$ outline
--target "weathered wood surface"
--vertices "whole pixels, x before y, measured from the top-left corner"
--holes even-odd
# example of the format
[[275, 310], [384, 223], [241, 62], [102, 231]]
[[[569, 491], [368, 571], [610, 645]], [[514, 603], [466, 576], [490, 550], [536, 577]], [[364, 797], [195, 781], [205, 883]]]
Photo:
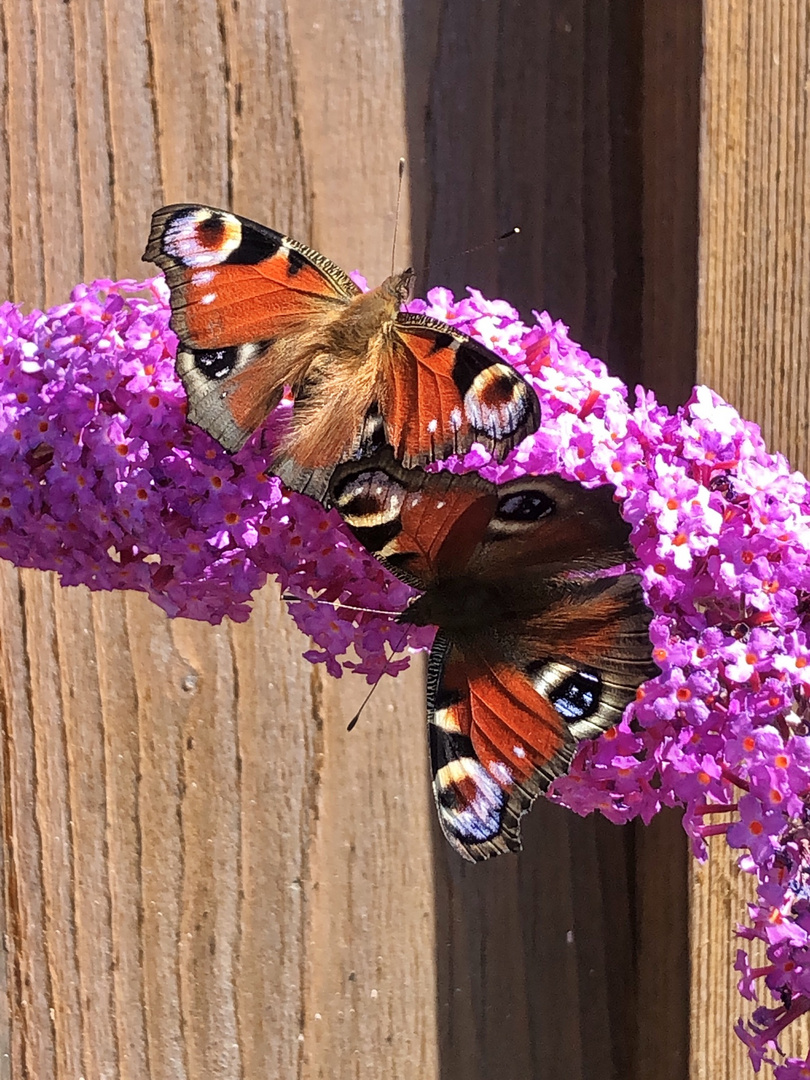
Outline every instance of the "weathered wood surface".
[[[212, 627], [165, 619], [141, 597], [61, 590], [52, 577], [2, 566], [3, 809], [6, 989], [0, 1004], [0, 1078], [170, 1080], [345, 1077], [489, 1080], [507, 1065], [512, 1080], [683, 1080], [686, 1074], [685, 854], [677, 820], [624, 830], [539, 805], [527, 821], [525, 854], [481, 867], [462, 866], [438, 837], [428, 793], [420, 668], [382, 687], [355, 732], [344, 731], [362, 691], [356, 681], [336, 683], [298, 658], [305, 645], [268, 586], [248, 625]], [[546, 306], [630, 382], [640, 377], [676, 403], [692, 381], [699, 6], [696, 1], [491, 3], [448, 1], [268, 0], [2, 0], [5, 127], [0, 172], [6, 207], [0, 253], [1, 291], [29, 305], [62, 300], [75, 280], [138, 274], [149, 214], [162, 200], [197, 199], [228, 206], [289, 231], [376, 280], [389, 270], [397, 159], [409, 159], [412, 257], [425, 282], [471, 283], [529, 309]], [[510, 246], [459, 255], [515, 222], [524, 230]], [[408, 259], [407, 227], [397, 257]]]
[[[808, 79], [810, 64], [810, 8], [804, 0], [782, 0], [752, 4], [739, 0], [705, 0], [705, 58], [701, 132], [698, 376], [738, 408], [744, 417], [759, 423], [771, 451], [783, 451], [797, 469], [810, 470], [810, 349], [810, 205]], [[753, 892], [752, 879], [737, 872], [722, 840], [716, 841], [708, 864], [693, 868], [691, 888], [692, 967], [691, 1074], [696, 1080], [737, 1080], [751, 1071], [746, 1052], [728, 1023], [737, 1014], [751, 1015], [750, 1005], [743, 1010], [732, 966], [738, 945], [733, 929]], [[782, 1044], [785, 1051], [806, 1053], [810, 1046], [810, 1025], [793, 1025]]]

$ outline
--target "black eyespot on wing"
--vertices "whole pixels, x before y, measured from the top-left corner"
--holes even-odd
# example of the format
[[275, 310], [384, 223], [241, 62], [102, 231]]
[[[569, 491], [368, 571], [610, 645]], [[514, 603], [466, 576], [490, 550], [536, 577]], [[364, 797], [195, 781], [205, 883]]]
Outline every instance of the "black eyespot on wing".
[[[284, 237], [274, 230], [264, 227], [260, 228], [253, 223], [240, 218], [241, 239], [238, 245], [223, 262], [227, 264], [244, 265], [254, 265], [276, 255], [282, 245]], [[219, 231], [224, 232], [225, 226], [218, 214], [214, 214], [201, 224], [201, 228], [214, 229], [218, 220]]]
[[238, 346], [232, 346], [226, 348], [206, 351], [188, 350], [192, 354], [195, 366], [207, 379], [218, 380], [227, 377], [233, 370], [237, 362], [238, 354]]
[[556, 503], [551, 497], [539, 490], [527, 490], [515, 492], [501, 498], [498, 503], [494, 516], [502, 520], [516, 522], [528, 522], [537, 521], [552, 514], [556, 508]]
[[466, 395], [475, 380], [482, 370], [489, 367], [498, 362], [498, 358], [471, 340], [462, 343], [456, 351], [452, 376], [462, 398]]
[[579, 671], [566, 678], [554, 691], [548, 695], [557, 712], [566, 720], [570, 722], [588, 718], [596, 712], [599, 706], [601, 695], [601, 679], [597, 673], [586, 671]]
[[401, 490], [384, 472], [371, 469], [363, 472], [348, 472], [343, 476], [337, 475], [333, 478], [330, 493], [331, 502], [352, 527], [363, 526], [363, 520], [369, 518], [376, 522], [388, 520], [396, 515], [400, 504], [392, 502], [392, 492], [397, 495]]
[[288, 276], [293, 277], [299, 273], [303, 269], [307, 262], [304, 256], [298, 251], [291, 249], [288, 255], [288, 267], [287, 272]]

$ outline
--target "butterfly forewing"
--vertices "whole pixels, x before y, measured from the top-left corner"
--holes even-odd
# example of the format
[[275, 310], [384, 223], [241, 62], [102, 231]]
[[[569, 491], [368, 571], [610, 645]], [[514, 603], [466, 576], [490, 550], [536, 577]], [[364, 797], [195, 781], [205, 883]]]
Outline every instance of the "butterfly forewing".
[[388, 442], [393, 448], [395, 458], [407, 468], [467, 452], [475, 442], [484, 445], [499, 461], [526, 436], [539, 427], [539, 403], [533, 390], [511, 366], [480, 344], [437, 321], [418, 314], [400, 313], [396, 320], [393, 359], [399, 377], [386, 380], [381, 393]]
[[184, 344], [195, 349], [214, 349], [275, 339], [301, 327], [308, 319], [345, 304], [359, 291], [350, 278], [318, 253], [269, 228], [227, 212], [208, 207], [180, 204], [160, 209], [153, 215], [151, 232], [144, 258], [157, 263], [164, 271], [171, 293], [172, 327]]
[[319, 327], [332, 321], [359, 291], [342, 270], [311, 249], [256, 222], [210, 207], [179, 203], [156, 210], [144, 259], [157, 263], [165, 273], [172, 307], [171, 325], [180, 340], [176, 366], [189, 396], [189, 419], [210, 433], [230, 451], [237, 450], [280, 400], [285, 385], [298, 386], [305, 378], [310, 364], [300, 344]]

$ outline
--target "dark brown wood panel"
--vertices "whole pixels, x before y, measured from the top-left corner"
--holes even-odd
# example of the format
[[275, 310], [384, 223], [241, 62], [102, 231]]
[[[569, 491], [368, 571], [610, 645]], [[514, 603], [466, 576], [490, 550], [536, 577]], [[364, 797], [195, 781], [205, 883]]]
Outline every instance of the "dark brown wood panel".
[[[544, 308], [571, 325], [572, 336], [632, 385], [640, 379], [674, 405], [685, 399], [695, 377], [698, 106], [701, 57], [700, 4], [500, 2], [471, 7], [462, 0], [412, 0], [404, 5], [413, 248], [427, 284], [450, 284], [458, 293], [469, 283], [514, 302], [525, 317]], [[513, 1077], [684, 1078], [687, 1067], [688, 967], [685, 945], [669, 939], [673, 926], [685, 931], [687, 855], [678, 815], [666, 815], [647, 836], [642, 825], [619, 829], [596, 819], [581, 821], [549, 805], [536, 805], [524, 826], [525, 850], [513, 866], [460, 867], [436, 836], [436, 904], [442, 1077], [447, 1079], [495, 1076], [507, 1047]], [[521, 236], [464, 255], [516, 223]], [[667, 980], [660, 983], [660, 961], [670, 962]]]

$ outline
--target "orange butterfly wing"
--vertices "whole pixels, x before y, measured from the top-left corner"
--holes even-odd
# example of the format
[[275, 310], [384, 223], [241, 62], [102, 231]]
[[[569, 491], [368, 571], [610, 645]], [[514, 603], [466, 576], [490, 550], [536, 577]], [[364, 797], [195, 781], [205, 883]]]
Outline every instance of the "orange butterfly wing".
[[306, 377], [307, 359], [301, 357], [296, 341], [314, 326], [335, 318], [360, 291], [346, 274], [318, 253], [273, 230], [223, 210], [191, 204], [177, 204], [156, 210], [144, 258], [155, 263], [165, 272], [172, 310], [171, 325], [180, 340], [176, 365], [189, 397], [189, 420], [210, 433], [228, 450], [237, 451], [281, 399], [285, 384], [296, 386]]
[[513, 367], [479, 343], [444, 324], [421, 315], [401, 312], [396, 320], [392, 344], [391, 371], [380, 390], [381, 410], [385, 422], [386, 440], [393, 448], [395, 458], [407, 468], [467, 452], [476, 441], [486, 447], [499, 461], [526, 436], [536, 430], [540, 423], [539, 404], [535, 393]]
[[274, 339], [296, 330], [312, 318], [345, 305], [359, 290], [345, 273], [312, 249], [260, 224], [222, 210], [191, 204], [174, 204], [155, 211], [144, 259], [154, 262], [164, 271], [171, 295], [172, 327], [183, 344], [196, 350], [209, 350]]
[[504, 664], [490, 664], [482, 655], [457, 647], [439, 630], [430, 656], [428, 682], [428, 731], [434, 794], [442, 829], [453, 847], [466, 858], [481, 859], [509, 850], [519, 850], [519, 819], [540, 791], [535, 774], [553, 763], [560, 773], [568, 769], [574, 747], [561, 718], [548, 701], [540, 696], [521, 672]]

